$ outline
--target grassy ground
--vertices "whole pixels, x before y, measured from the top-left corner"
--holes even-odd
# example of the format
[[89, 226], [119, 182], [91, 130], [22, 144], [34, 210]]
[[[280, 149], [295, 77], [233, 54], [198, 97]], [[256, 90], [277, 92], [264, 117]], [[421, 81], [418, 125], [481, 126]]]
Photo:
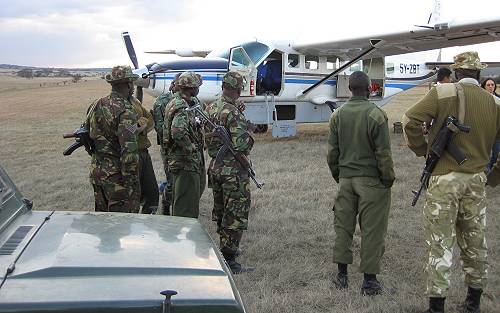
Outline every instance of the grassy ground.
[[[427, 299], [423, 296], [424, 280], [423, 266], [425, 258], [421, 208], [423, 198], [416, 209], [410, 206], [411, 190], [416, 188], [423, 160], [415, 158], [406, 147], [401, 134], [392, 134], [392, 146], [397, 180], [392, 190], [393, 198], [381, 280], [387, 285], [398, 288], [398, 293], [393, 296], [383, 296], [372, 299], [361, 297], [358, 290], [363, 277], [357, 270], [359, 246], [359, 235], [355, 236], [354, 244], [355, 258], [354, 266], [350, 267], [352, 287], [345, 293], [331, 289], [330, 278], [336, 269], [332, 261], [332, 247], [334, 238], [332, 205], [336, 192], [336, 185], [330, 175], [326, 163], [326, 148], [327, 128], [326, 124], [300, 125], [298, 138], [277, 140], [272, 139], [269, 134], [258, 135], [252, 157], [258, 177], [267, 183], [263, 190], [252, 189], [252, 205], [249, 229], [243, 238], [241, 262], [258, 267], [254, 273], [236, 276], [236, 282], [249, 313], [281, 312], [419, 312], [425, 308]], [[110, 88], [101, 79], [77, 84], [41, 87], [31, 84], [26, 87], [10, 82], [11, 88], [0, 89], [0, 164], [4, 167], [26, 196], [34, 200], [35, 208], [41, 210], [93, 210], [93, 201], [91, 187], [87, 180], [89, 159], [84, 150], [79, 148], [71, 157], [63, 157], [62, 151], [72, 141], [63, 139], [61, 133], [75, 129], [83, 119], [87, 107], [93, 99], [106, 94]], [[483, 304], [483, 312], [498, 312], [500, 273], [498, 269], [500, 241], [500, 231], [498, 209], [500, 198], [497, 191], [488, 188], [489, 204], [487, 236], [489, 241], [490, 278]], [[391, 123], [399, 120], [405, 109], [425, 93], [426, 88], [417, 88], [394, 98], [385, 108]], [[447, 303], [448, 312], [453, 312], [464, 296], [465, 291], [456, 253], [450, 293]], [[208, 220], [213, 198], [207, 188], [202, 198], [200, 220], [212, 236], [216, 238], [214, 225]], [[157, 146], [150, 149], [157, 175], [161, 175], [161, 164]], [[151, 107], [153, 99], [147, 95], [144, 106]]]

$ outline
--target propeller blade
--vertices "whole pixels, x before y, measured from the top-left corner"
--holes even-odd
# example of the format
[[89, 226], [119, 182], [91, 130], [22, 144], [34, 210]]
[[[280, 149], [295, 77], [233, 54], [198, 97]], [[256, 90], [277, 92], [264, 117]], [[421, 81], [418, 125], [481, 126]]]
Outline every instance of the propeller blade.
[[136, 97], [142, 104], [143, 98], [143, 88], [138, 86], [137, 85], [136, 92]]
[[134, 68], [137, 69], [139, 68], [137, 57], [131, 40], [130, 36], [128, 32], [123, 32], [122, 35], [123, 40], [129, 56], [133, 65], [134, 65]]

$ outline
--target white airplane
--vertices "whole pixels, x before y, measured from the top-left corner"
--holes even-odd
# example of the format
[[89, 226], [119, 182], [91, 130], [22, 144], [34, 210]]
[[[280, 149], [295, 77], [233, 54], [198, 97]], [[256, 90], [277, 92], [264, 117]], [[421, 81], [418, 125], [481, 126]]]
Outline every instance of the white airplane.
[[437, 66], [443, 62], [433, 62], [417, 61], [407, 54], [408, 60], [398, 59], [397, 55], [442, 48], [490, 42], [500, 40], [500, 19], [459, 24], [437, 23], [433, 25], [418, 26], [410, 31], [343, 40], [314, 43], [279, 43], [256, 41], [244, 43], [234, 47], [219, 51], [166, 50], [151, 53], [176, 54], [182, 58], [162, 63], [151, 63], [140, 69], [128, 32], [122, 35], [130, 57], [136, 69], [134, 72], [143, 78], [136, 81], [138, 98], [142, 98], [142, 87], [155, 97], [167, 91], [172, 80], [178, 72], [193, 71], [199, 73], [203, 79], [203, 84], [200, 88], [199, 99], [204, 102], [212, 102], [221, 91], [222, 78], [227, 71], [234, 70], [242, 74], [245, 80], [242, 98], [246, 104], [245, 117], [258, 126], [257, 132], [265, 132], [270, 124], [273, 128], [273, 136], [278, 137], [292, 136], [296, 134], [296, 123], [319, 122], [327, 122], [334, 109], [348, 100], [351, 95], [348, 86], [348, 77], [353, 71], [364, 70], [372, 80], [372, 91], [370, 100], [382, 107], [393, 95], [434, 79]]

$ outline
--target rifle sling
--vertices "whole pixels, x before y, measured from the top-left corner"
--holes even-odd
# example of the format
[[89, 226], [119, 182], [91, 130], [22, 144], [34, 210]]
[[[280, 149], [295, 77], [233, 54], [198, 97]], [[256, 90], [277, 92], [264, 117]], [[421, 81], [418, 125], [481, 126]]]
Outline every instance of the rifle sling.
[[465, 97], [464, 90], [463, 86], [459, 83], [455, 83], [455, 86], [456, 88], [459, 101], [458, 108], [458, 119], [459, 123], [463, 125], [464, 124], [465, 112]]

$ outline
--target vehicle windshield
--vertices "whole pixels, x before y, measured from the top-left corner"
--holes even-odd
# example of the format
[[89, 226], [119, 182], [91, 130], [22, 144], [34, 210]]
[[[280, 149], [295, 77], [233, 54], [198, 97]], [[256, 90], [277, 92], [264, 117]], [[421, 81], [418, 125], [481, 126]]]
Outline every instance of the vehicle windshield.
[[[262, 43], [254, 41], [255, 42], [250, 42], [242, 44], [241, 45], [245, 50], [248, 55], [254, 64], [261, 60], [270, 50], [268, 46]], [[228, 48], [223, 50], [213, 51], [207, 55], [208, 58], [215, 57], [223, 58], [225, 59], [229, 59], [229, 52]]]

